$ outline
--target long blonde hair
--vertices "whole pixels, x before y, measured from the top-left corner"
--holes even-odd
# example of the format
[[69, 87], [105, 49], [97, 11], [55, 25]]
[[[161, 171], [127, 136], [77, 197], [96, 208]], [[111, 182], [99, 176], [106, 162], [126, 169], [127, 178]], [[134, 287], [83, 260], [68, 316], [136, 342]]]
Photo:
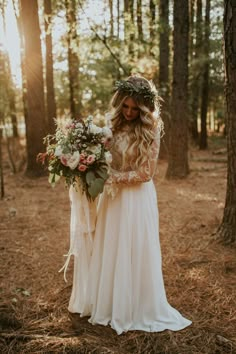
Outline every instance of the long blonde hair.
[[[157, 133], [158, 127], [161, 131], [163, 124], [160, 115], [160, 98], [157, 94], [155, 86], [143, 77], [137, 76], [131, 76], [125, 82], [131, 83], [135, 90], [134, 94], [128, 94], [125, 90], [119, 89], [116, 91], [111, 100], [112, 116], [111, 120], [112, 128], [114, 132], [121, 130], [126, 123], [126, 121], [122, 113], [123, 102], [129, 97], [133, 98], [139, 109], [140, 113], [139, 117], [132, 122], [134, 128], [130, 132], [130, 143], [128, 150], [135, 152], [131, 161], [132, 168], [138, 168], [145, 160], [151, 145]], [[139, 92], [139, 87], [144, 87], [153, 94], [154, 99], [147, 98], [146, 96]]]

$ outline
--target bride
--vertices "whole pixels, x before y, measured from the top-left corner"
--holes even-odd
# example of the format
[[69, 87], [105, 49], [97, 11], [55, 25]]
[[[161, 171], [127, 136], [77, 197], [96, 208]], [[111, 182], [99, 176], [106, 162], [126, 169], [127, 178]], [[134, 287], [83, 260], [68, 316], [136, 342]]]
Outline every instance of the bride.
[[139, 76], [131, 76], [127, 80], [117, 82], [115, 92], [111, 101], [112, 113], [111, 124], [113, 132], [111, 151], [113, 158], [109, 177], [103, 193], [98, 201], [96, 226], [92, 246], [90, 238], [84, 235], [83, 244], [79, 253], [74, 258], [74, 268], [73, 287], [68, 310], [72, 313], [78, 313], [82, 316], [90, 316], [89, 321], [93, 324], [110, 325], [119, 334], [131, 330], [140, 330], [150, 332], [158, 332], [167, 329], [175, 331], [183, 329], [192, 323], [185, 318], [168, 303], [163, 282], [159, 237], [158, 214], [156, 192], [152, 178], [155, 172], [159, 151], [162, 122], [159, 116], [159, 103], [157, 93], [149, 81]]

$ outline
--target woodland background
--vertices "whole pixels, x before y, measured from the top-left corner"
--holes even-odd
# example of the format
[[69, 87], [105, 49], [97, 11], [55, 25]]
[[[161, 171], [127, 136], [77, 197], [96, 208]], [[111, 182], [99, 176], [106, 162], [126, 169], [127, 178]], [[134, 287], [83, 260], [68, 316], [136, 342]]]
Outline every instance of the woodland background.
[[[235, 243], [236, 237], [236, 47], [236, 3], [232, 0], [45, 0], [0, 0], [0, 124], [1, 238], [0, 243], [1, 259], [0, 314], [0, 348], [2, 353], [47, 353], [52, 352], [87, 353], [236, 353], [236, 341], [235, 287], [236, 281]], [[77, 118], [92, 114], [99, 125], [104, 125], [115, 81], [126, 78], [133, 73], [139, 73], [155, 83], [162, 98], [162, 116], [165, 126], [165, 134], [162, 140], [156, 182], [160, 212], [160, 232], [163, 256], [163, 270], [168, 298], [171, 303], [193, 321], [193, 326], [176, 334], [169, 331], [153, 334], [131, 332], [118, 337], [108, 328], [90, 325], [86, 319], [78, 318], [71, 326], [66, 309], [70, 293], [72, 278], [66, 285], [58, 272], [63, 262], [62, 254], [68, 250], [69, 214], [68, 192], [62, 184], [51, 190], [43, 169], [36, 161], [37, 153], [44, 151], [43, 137], [55, 129], [54, 119], [63, 119], [69, 116]]]

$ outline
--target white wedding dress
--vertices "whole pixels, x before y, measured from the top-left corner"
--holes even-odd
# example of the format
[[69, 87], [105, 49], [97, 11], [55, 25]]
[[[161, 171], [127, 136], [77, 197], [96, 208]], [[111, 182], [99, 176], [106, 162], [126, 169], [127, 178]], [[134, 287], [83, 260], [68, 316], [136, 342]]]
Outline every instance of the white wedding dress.
[[109, 325], [119, 334], [131, 330], [140, 330], [150, 332], [158, 332], [167, 329], [175, 331], [180, 330], [191, 324], [189, 320], [183, 317], [177, 310], [170, 306], [167, 300], [163, 281], [159, 237], [158, 213], [156, 191], [152, 179], [156, 166], [158, 156], [160, 139], [160, 133], [157, 129], [156, 138], [152, 145], [147, 160], [138, 171], [132, 171], [129, 162], [133, 152], [127, 150], [130, 137], [126, 128], [114, 136], [114, 141], [112, 149], [113, 161], [112, 185], [106, 187], [98, 202], [97, 209], [97, 220], [92, 244], [88, 235], [84, 234], [81, 240], [80, 251], [74, 256], [74, 267], [73, 286], [68, 310], [73, 313], [79, 313], [83, 316], [90, 316], [89, 321], [93, 324]]

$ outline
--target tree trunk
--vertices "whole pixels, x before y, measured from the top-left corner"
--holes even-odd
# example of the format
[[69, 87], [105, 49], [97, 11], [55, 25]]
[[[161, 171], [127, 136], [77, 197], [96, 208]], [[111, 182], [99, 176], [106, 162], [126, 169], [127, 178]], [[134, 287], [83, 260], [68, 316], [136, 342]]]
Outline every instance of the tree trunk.
[[[0, 128], [0, 197], [1, 201], [3, 199], [5, 194], [4, 187], [4, 181], [3, 166], [2, 149], [2, 131], [3, 131], [1, 127]], [[0, 120], [1, 122], [1, 118]]]
[[54, 87], [53, 68], [53, 61], [52, 44], [51, 23], [52, 9], [51, 4], [51, 0], [44, 0], [45, 27], [46, 37], [46, 79], [47, 97], [46, 95], [47, 101], [47, 112], [48, 130], [52, 135], [55, 131], [55, 123], [54, 118], [56, 118], [56, 107]]
[[119, 40], [120, 37], [120, 0], [117, 0], [117, 36]]
[[0, 93], [1, 101], [3, 101], [0, 105], [0, 199], [4, 199], [4, 182], [3, 165], [2, 146], [2, 141], [4, 121], [4, 113], [5, 115], [4, 109], [5, 93], [4, 95], [5, 77], [5, 60], [2, 47], [0, 42]]
[[137, 0], [137, 24], [138, 34], [138, 38], [139, 42], [142, 42], [143, 40], [143, 30], [142, 13], [142, 0]]
[[169, 142], [170, 114], [169, 109], [169, 59], [170, 55], [169, 44], [169, 36], [170, 32], [169, 19], [169, 0], [160, 0], [159, 5], [160, 22], [160, 26], [159, 53], [159, 92], [164, 101], [162, 103], [162, 119], [164, 123], [165, 134], [161, 141], [160, 152], [159, 157], [162, 159], [168, 158]]
[[167, 173], [167, 178], [179, 178], [186, 177], [189, 172], [188, 157], [188, 116], [187, 109], [188, 63], [188, 32], [189, 28], [188, 11], [188, 0], [181, 0], [183, 1], [174, 0], [174, 23], [173, 46], [174, 50], [173, 69], [172, 97], [171, 102], [171, 125], [170, 134], [169, 157]]
[[76, 15], [76, 4], [75, 0], [67, 0], [65, 1], [68, 32], [67, 36], [68, 42], [68, 59], [69, 73], [70, 105], [70, 109], [72, 117], [76, 119], [80, 117], [80, 113], [81, 105], [80, 101], [79, 72], [79, 58], [77, 53], [79, 45], [78, 44], [78, 39], [76, 27], [77, 26]]
[[129, 0], [129, 9], [131, 21], [130, 38], [130, 42], [133, 46], [133, 42], [135, 38], [134, 33], [135, 29], [134, 22], [134, 0]]
[[[151, 44], [152, 42], [155, 37], [155, 27], [156, 11], [156, 7], [155, 2], [154, 0], [150, 0], [149, 3], [150, 16], [149, 21], [149, 28], [150, 40]], [[170, 0], [167, 0], [167, 4], [168, 2]]]
[[194, 6], [195, 0], [189, 0], [189, 64], [191, 65], [193, 57], [194, 45], [193, 46], [194, 40]]
[[210, 31], [210, 0], [206, 0], [205, 24], [204, 44], [203, 46], [205, 61], [203, 71], [202, 91], [201, 94], [201, 127], [200, 140], [199, 145], [200, 149], [206, 149], [207, 147], [207, 114], [208, 106], [209, 84], [209, 49], [210, 41], [209, 43]]
[[218, 230], [217, 235], [223, 243], [227, 244], [236, 242], [236, 29], [236, 2], [231, 0], [224, 0], [224, 45], [225, 67], [225, 84], [226, 88], [225, 92], [226, 98], [226, 106], [227, 112], [226, 117], [227, 139], [228, 168], [227, 173], [227, 184], [226, 199], [222, 223], [221, 224]]
[[197, 121], [198, 117], [200, 96], [200, 90], [202, 79], [202, 68], [200, 63], [202, 54], [202, 0], [197, 0], [196, 19], [196, 35], [195, 44], [193, 44], [194, 52], [192, 64], [192, 78], [190, 103], [191, 111], [190, 130], [193, 141], [197, 144], [199, 143], [199, 138]]
[[125, 40], [128, 46], [128, 51], [132, 58], [134, 54], [134, 35], [134, 0], [124, 0], [124, 28]]
[[36, 162], [37, 155], [44, 150], [43, 139], [45, 135], [46, 120], [45, 117], [44, 94], [43, 75], [42, 55], [41, 50], [40, 31], [38, 13], [38, 5], [36, 1], [21, 0], [22, 20], [22, 24], [25, 42], [25, 69], [26, 79], [27, 95], [26, 95], [28, 111], [28, 116], [26, 122], [27, 157], [27, 166], [26, 173], [30, 176], [38, 176], [43, 174], [44, 172], [40, 164]]
[[125, 42], [128, 42], [129, 40], [130, 25], [130, 21], [129, 6], [129, 0], [124, 0], [123, 7], [124, 5], [124, 10], [123, 14], [124, 18], [124, 36]]
[[114, 35], [114, 23], [113, 8], [113, 0], [109, 0], [109, 4], [110, 18], [110, 36], [113, 37]]

